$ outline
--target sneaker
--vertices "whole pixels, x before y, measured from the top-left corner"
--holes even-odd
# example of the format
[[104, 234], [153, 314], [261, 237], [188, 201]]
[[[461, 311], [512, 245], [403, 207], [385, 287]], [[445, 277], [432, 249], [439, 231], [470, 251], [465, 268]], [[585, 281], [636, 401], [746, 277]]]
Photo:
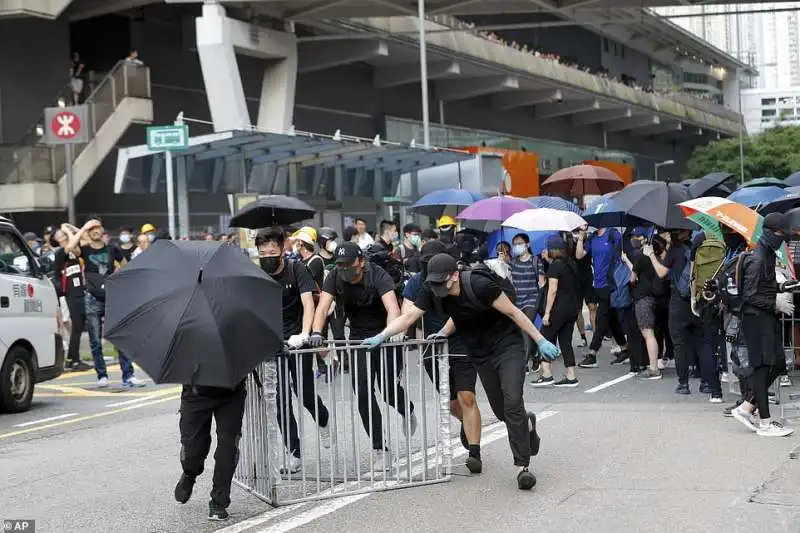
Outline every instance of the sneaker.
[[194, 483], [195, 485], [195, 478], [183, 473], [174, 489], [174, 495], [175, 499], [178, 503], [185, 504], [190, 498], [192, 494]]
[[590, 353], [585, 356], [584, 359], [577, 365], [581, 368], [589, 369], [592, 368], [598, 368], [598, 364], [595, 355]]
[[555, 382], [553, 375], [548, 377], [540, 376], [535, 380], [530, 381], [530, 385], [533, 387], [547, 387], [552, 386]]
[[212, 521], [221, 521], [225, 520], [229, 518], [229, 514], [225, 508], [213, 502], [209, 502], [209, 512], [208, 519]]
[[288, 474], [294, 474], [300, 471], [302, 467], [302, 461], [298, 457], [291, 453], [285, 465], [280, 469], [280, 473], [285, 475]]
[[319, 427], [319, 434], [321, 446], [326, 449], [331, 448], [332, 444], [332, 435], [330, 429], [330, 422], [327, 423], [329, 424], [323, 427]]
[[482, 462], [480, 458], [471, 456], [468, 456], [465, 462], [467, 469], [473, 474], [478, 474], [482, 472]]
[[756, 432], [758, 436], [767, 437], [783, 437], [791, 435], [794, 431], [794, 429], [786, 427], [781, 423], [773, 419], [769, 424], [760, 424]]
[[463, 447], [467, 450], [469, 450], [469, 444], [468, 439], [464, 430], [464, 427], [462, 422], [460, 430], [460, 440]]
[[531, 490], [536, 484], [536, 477], [528, 469], [528, 467], [521, 467], [518, 473], [516, 478], [517, 480], [518, 488], [522, 490]]
[[626, 363], [629, 359], [628, 350], [623, 350], [625, 351], [621, 351], [617, 354], [616, 358], [612, 360], [610, 364], [613, 366], [622, 364]]
[[699, 389], [700, 394], [712, 394], [712, 390], [710, 385], [706, 382], [701, 382]]
[[770, 404], [777, 405], [778, 403], [777, 397], [775, 393], [776, 392], [769, 391], [768, 394], [768, 401]]
[[688, 383], [679, 383], [679, 384], [674, 391], [678, 394], [685, 395], [689, 395], [690, 391]]
[[535, 359], [531, 360], [530, 365], [530, 373], [539, 373], [541, 370], [541, 363], [539, 359]]
[[726, 407], [723, 411], [723, 415], [726, 417], [731, 417], [733, 416], [732, 411], [741, 405], [743, 401], [741, 400], [737, 400], [735, 404], [732, 406]]
[[586, 337], [584, 336], [582, 336], [580, 342], [579, 340], [578, 347], [580, 347], [584, 348], [588, 347], [588, 342]]
[[140, 380], [134, 376], [133, 376], [126, 380], [122, 380], [122, 386], [128, 388], [139, 388], [147, 386], [144, 381]]
[[[612, 344], [614, 345], [610, 348], [610, 352], [612, 355], [616, 355], [622, 352], [619, 346], [615, 344]], [[606, 336], [605, 339], [610, 340], [611, 338], [610, 336]]]
[[675, 362], [674, 358], [665, 358], [664, 361], [666, 368], [675, 368]]
[[104, 376], [100, 378], [99, 377], [97, 387], [100, 388], [107, 388], [109, 383], [107, 378], [108, 377]]
[[386, 471], [390, 470], [391, 464], [391, 453], [387, 450], [374, 450], [374, 459], [372, 465], [374, 472], [379, 472]]
[[409, 437], [409, 430], [410, 432], [410, 436], [414, 435], [417, 429], [418, 423], [416, 415], [412, 412], [408, 418], [407, 423], [406, 422], [406, 417], [404, 417], [402, 425], [402, 429], [404, 436]]
[[759, 422], [753, 414], [744, 410], [741, 406], [740, 406], [732, 410], [732, 415], [735, 419], [741, 423], [751, 431], [755, 433], [758, 429]]
[[530, 441], [529, 443], [531, 456], [536, 456], [539, 452], [541, 441], [540, 437], [536, 428], [536, 417], [534, 412], [528, 412], [529, 426], [529, 433]]
[[779, 382], [779, 386], [784, 387], [791, 387], [792, 383], [791, 378], [787, 375], [782, 375]]
[[721, 375], [720, 381], [723, 383], [729, 383], [733, 380], [731, 380], [731, 376], [729, 372], [723, 372]]
[[569, 379], [566, 377], [552, 384], [556, 387], [563, 388], [575, 388], [579, 386], [579, 381], [577, 378], [573, 379]]
[[709, 401], [710, 403], [715, 404], [719, 404], [723, 402], [723, 398], [721, 394], [717, 395], [715, 394], [711, 394]]
[[93, 369], [93, 366], [86, 363], [82, 361], [74, 361], [69, 364], [69, 370], [74, 371], [85, 371]]
[[636, 374], [639, 379], [655, 380], [659, 380], [663, 378], [663, 374], [662, 374], [661, 370], [652, 370], [647, 368]]
[[657, 362], [657, 368], [658, 370], [662, 370], [666, 369], [667, 365], [666, 360], [662, 358], [659, 358]]

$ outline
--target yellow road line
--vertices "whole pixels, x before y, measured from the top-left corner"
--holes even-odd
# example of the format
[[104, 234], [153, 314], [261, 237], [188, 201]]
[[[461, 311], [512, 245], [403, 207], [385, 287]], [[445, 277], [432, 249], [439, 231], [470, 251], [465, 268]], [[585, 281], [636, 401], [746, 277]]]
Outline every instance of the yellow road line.
[[[92, 381], [88, 381], [70, 382], [64, 383], [58, 386], [73, 387], [78, 387], [93, 386], [97, 387], [97, 381], [96, 380]], [[152, 383], [152, 381], [148, 379], [141, 380], [148, 383]]]
[[[61, 380], [68, 379], [72, 377], [80, 377], [92, 375], [96, 375], [96, 371], [92, 367], [92, 369], [81, 371], [69, 371], [65, 372], [60, 376], [54, 379], [57, 380]], [[134, 370], [138, 372], [143, 372], [142, 368], [135, 364], [134, 365]], [[109, 376], [115, 373], [110, 371], [109, 371]]]
[[96, 419], [157, 404], [178, 399], [181, 395], [175, 395], [161, 398], [152, 401], [123, 407], [116, 409], [101, 412], [76, 418], [69, 419], [40, 426], [33, 427], [7, 433], [0, 434], [0, 440], [12, 437], [31, 433], [36, 431], [69, 425], [74, 423]]
[[[182, 391], [182, 387], [179, 385], [157, 389], [152, 389], [141, 391], [132, 391], [127, 389], [109, 390], [88, 390], [76, 387], [49, 385], [38, 385], [34, 396], [51, 397], [78, 397], [83, 398], [92, 397], [101, 398], [114, 397], [118, 398], [125, 397], [136, 397], [151, 396], [155, 398]], [[46, 389], [48, 392], [40, 393], [37, 389]], [[49, 392], [49, 391], [60, 391], [58, 392]]]

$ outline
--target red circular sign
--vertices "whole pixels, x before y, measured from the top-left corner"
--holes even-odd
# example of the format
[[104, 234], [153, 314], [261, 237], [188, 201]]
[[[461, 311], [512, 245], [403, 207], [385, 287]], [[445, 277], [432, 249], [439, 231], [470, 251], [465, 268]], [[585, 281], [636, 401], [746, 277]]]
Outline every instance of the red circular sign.
[[28, 298], [33, 298], [34, 294], [34, 287], [32, 284], [28, 284], [27, 287], [27, 292]]
[[61, 139], [71, 139], [78, 135], [82, 125], [79, 117], [74, 113], [70, 111], [61, 111], [54, 116], [50, 125], [52, 133], [57, 137]]

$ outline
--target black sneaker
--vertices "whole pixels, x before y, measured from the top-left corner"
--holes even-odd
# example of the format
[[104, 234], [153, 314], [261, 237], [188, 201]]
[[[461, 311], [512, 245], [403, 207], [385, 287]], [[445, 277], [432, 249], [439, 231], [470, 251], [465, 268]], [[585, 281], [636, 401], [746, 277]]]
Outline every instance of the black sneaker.
[[723, 411], [723, 415], [726, 417], [732, 417], [732, 410], [740, 406], [743, 401], [741, 400], [737, 400], [735, 404], [732, 406], [726, 407]]
[[614, 366], [626, 363], [629, 359], [628, 351], [624, 349], [624, 351], [619, 352], [616, 357], [616, 358], [611, 361], [611, 365]]
[[528, 412], [528, 417], [532, 426], [532, 431], [529, 431], [530, 443], [529, 442], [531, 456], [536, 456], [539, 452], [541, 440], [538, 434], [536, 426], [536, 417], [534, 412]]
[[554, 383], [554, 387], [565, 388], [574, 388], [578, 387], [579, 383], [578, 379], [570, 379], [565, 377], [558, 381]]
[[69, 370], [74, 371], [84, 371], [93, 369], [94, 367], [82, 361], [74, 361], [69, 364]]
[[518, 488], [522, 490], [531, 490], [536, 484], [536, 478], [533, 473], [530, 472], [526, 466], [517, 474], [517, 478]]
[[690, 391], [688, 383], [679, 383], [679, 384], [674, 391], [678, 394], [685, 395], [689, 395]]
[[579, 367], [587, 369], [592, 368], [598, 368], [597, 360], [595, 355], [590, 353], [586, 355], [582, 361], [578, 365]]
[[553, 376], [546, 377], [540, 376], [535, 380], [530, 381], [530, 385], [533, 387], [547, 387], [551, 386], [555, 383]]
[[460, 440], [463, 447], [467, 450], [469, 450], [469, 443], [466, 435], [464, 430], [463, 423], [462, 423], [460, 431]]
[[196, 479], [184, 473], [181, 476], [174, 490], [174, 496], [176, 501], [182, 504], [187, 503], [191, 496]]
[[702, 394], [712, 394], [712, 390], [711, 386], [706, 382], [704, 381], [700, 383], [699, 392]]
[[221, 521], [225, 520], [229, 518], [229, 514], [225, 508], [213, 502], [209, 502], [209, 512], [208, 519], [214, 521]]
[[470, 473], [474, 474], [478, 474], [482, 472], [482, 463], [481, 459], [477, 457], [470, 456], [466, 458], [465, 464]]

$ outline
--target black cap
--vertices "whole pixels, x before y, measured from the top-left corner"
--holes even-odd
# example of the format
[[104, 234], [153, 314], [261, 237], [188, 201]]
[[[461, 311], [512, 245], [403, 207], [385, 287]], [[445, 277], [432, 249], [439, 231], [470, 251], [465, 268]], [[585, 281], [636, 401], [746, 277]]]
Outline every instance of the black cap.
[[457, 271], [458, 266], [456, 260], [450, 255], [445, 253], [441, 253], [434, 256], [428, 263], [426, 281], [434, 295], [441, 298], [447, 296], [448, 292], [446, 285], [446, 281], [453, 273]]
[[426, 262], [430, 261], [435, 255], [443, 253], [447, 253], [447, 246], [442, 242], [437, 240], [433, 240], [428, 242], [423, 245], [420, 251], [420, 257], [421, 261]]
[[343, 264], [349, 264], [364, 257], [363, 252], [357, 243], [345, 242], [336, 248], [336, 263]]
[[764, 228], [774, 231], [781, 231], [787, 233], [791, 233], [791, 221], [789, 216], [784, 213], [770, 213], [764, 218], [763, 225]]

